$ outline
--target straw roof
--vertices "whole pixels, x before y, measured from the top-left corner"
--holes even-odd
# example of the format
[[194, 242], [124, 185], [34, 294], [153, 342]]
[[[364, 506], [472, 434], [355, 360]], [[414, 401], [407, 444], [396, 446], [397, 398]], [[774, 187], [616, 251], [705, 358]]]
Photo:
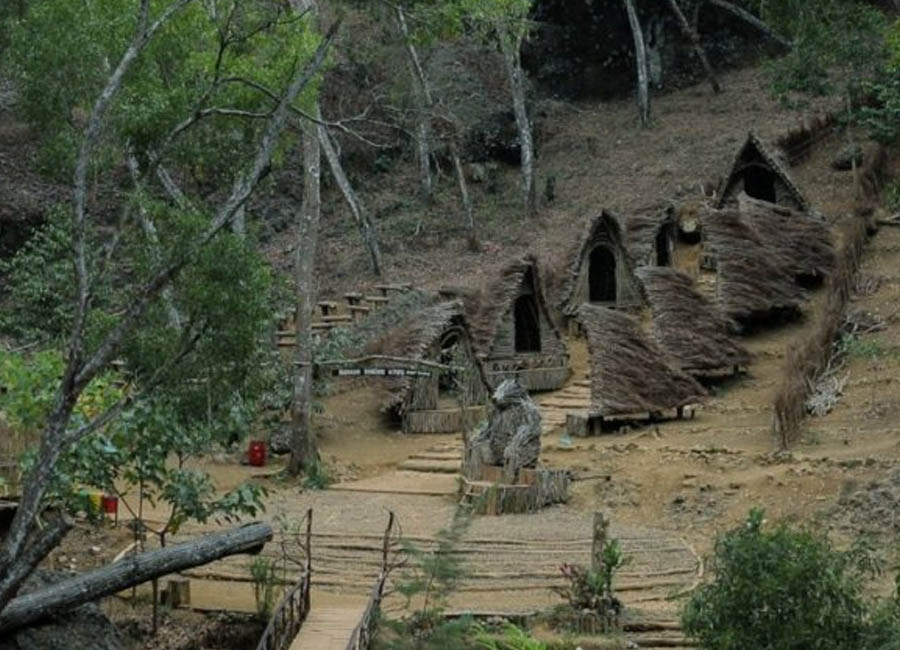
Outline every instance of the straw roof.
[[621, 257], [629, 271], [633, 266], [631, 258], [625, 245], [621, 226], [623, 218], [605, 209], [601, 213], [587, 220], [580, 236], [570, 250], [565, 259], [563, 275], [558, 279], [559, 299], [557, 305], [565, 314], [574, 314], [578, 309], [580, 303], [574, 297], [579, 277], [587, 261], [587, 258], [594, 246], [604, 241], [611, 245], [617, 258]]
[[591, 365], [591, 414], [596, 415], [634, 415], [647, 412], [653, 413], [681, 407], [701, 401], [707, 394], [704, 388], [691, 376], [670, 366], [662, 349], [642, 332], [638, 321], [622, 312], [584, 303], [578, 311], [579, 320], [586, 333]]
[[835, 253], [830, 231], [825, 224], [806, 213], [755, 199], [742, 193], [739, 197], [739, 211], [742, 219], [756, 231], [764, 245], [774, 252], [779, 265], [794, 276], [816, 276], [823, 277], [829, 275], [835, 263]]
[[787, 262], [766, 246], [758, 233], [747, 225], [734, 210], [710, 211], [703, 219], [704, 247], [715, 256], [717, 268], [717, 292], [722, 309], [731, 318], [742, 320], [780, 310], [796, 310], [805, 299], [805, 292], [794, 282], [794, 276], [786, 270]]
[[732, 321], [719, 312], [718, 308], [697, 290], [691, 277], [677, 270], [666, 267], [643, 267], [636, 272], [643, 285], [652, 314], [655, 338], [682, 370], [696, 375], [732, 367], [749, 364], [750, 354], [732, 339], [728, 331], [735, 329]]
[[561, 350], [565, 349], [561, 335], [549, 313], [545, 300], [536, 257], [532, 254], [527, 254], [504, 267], [500, 272], [500, 276], [486, 288], [478, 292], [462, 296], [475, 347], [479, 354], [485, 357], [491, 357], [498, 327], [505, 318], [512, 318], [513, 305], [520, 292], [521, 285], [526, 282], [530, 271], [533, 284], [530, 288], [533, 293], [541, 315], [551, 329], [552, 336], [558, 343]]
[[435, 293], [420, 289], [413, 289], [392, 297], [389, 303], [371, 313], [359, 322], [349, 326], [355, 340], [361, 340], [363, 345], [368, 344], [381, 338], [393, 330], [401, 323], [408, 319], [410, 315], [438, 302], [439, 298]]
[[[462, 304], [458, 301], [438, 303], [414, 312], [393, 329], [366, 347], [366, 353], [415, 360], [438, 361], [429, 357], [439, 345], [445, 333], [452, 329], [457, 329], [467, 344], [471, 345], [471, 337]], [[379, 380], [388, 392], [382, 405], [385, 410], [402, 405], [414, 385], [414, 378], [405, 377], [393, 379]], [[473, 350], [472, 359], [474, 363], [478, 363]]]
[[802, 210], [810, 210], [810, 205], [799, 188], [788, 173], [786, 164], [772, 151], [767, 148], [756, 134], [750, 131], [745, 142], [737, 153], [728, 176], [722, 184], [714, 208], [719, 209], [724, 207], [734, 186], [738, 181], [748, 164], [755, 163], [762, 163], [768, 166], [786, 185]]
[[667, 225], [673, 225], [677, 222], [674, 205], [668, 204], [663, 206], [654, 206], [645, 210], [629, 216], [625, 225], [625, 245], [632, 261], [638, 267], [655, 263], [656, 238], [661, 229]]

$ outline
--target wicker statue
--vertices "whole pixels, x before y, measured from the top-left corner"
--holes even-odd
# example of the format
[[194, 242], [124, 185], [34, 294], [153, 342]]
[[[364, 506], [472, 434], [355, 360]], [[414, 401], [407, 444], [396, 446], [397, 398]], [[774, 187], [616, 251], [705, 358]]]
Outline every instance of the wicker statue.
[[470, 469], [474, 470], [481, 464], [503, 466], [505, 475], [513, 482], [522, 468], [535, 468], [540, 454], [541, 418], [540, 412], [526, 391], [516, 379], [506, 379], [495, 390], [492, 400], [494, 405], [488, 420], [469, 439], [466, 455], [466, 474], [471, 475]]

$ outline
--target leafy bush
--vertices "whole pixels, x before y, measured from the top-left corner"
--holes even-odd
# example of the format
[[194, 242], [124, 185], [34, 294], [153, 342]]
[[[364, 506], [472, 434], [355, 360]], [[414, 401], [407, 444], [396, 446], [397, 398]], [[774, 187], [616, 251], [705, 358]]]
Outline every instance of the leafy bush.
[[621, 601], [614, 595], [613, 586], [615, 574], [626, 562], [619, 541], [614, 539], [607, 541], [601, 552], [601, 566], [597, 571], [576, 565], [563, 564], [560, 571], [569, 584], [553, 589], [566, 600], [569, 612], [556, 612], [554, 618], [557, 623], [566, 621], [573, 615], [577, 618], [582, 614], [588, 613], [597, 617], [603, 629], [609, 630], [616, 626], [623, 607]]
[[748, 648], [779, 650], [814, 648], [818, 650], [878, 649], [877, 640], [900, 631], [888, 608], [876, 621], [870, 619], [870, 605], [863, 594], [865, 580], [879, 571], [879, 564], [863, 543], [847, 551], [837, 551], [825, 535], [812, 530], [792, 527], [784, 523], [766, 527], [762, 510], [752, 510], [745, 524], [717, 539], [712, 567], [716, 579], [697, 590], [684, 609], [682, 621], [686, 633], [698, 640], [701, 648], [712, 650], [744, 650]]
[[255, 558], [250, 565], [250, 572], [254, 587], [254, 592], [257, 615], [260, 620], [266, 622], [271, 618], [276, 602], [278, 578], [276, 562], [269, 558], [260, 556]]
[[322, 460], [318, 459], [306, 465], [306, 473], [303, 482], [303, 487], [312, 490], [322, 490], [326, 489], [334, 482], [334, 478], [331, 473], [329, 468]]
[[485, 628], [480, 626], [475, 626], [475, 640], [477, 647], [483, 650], [547, 650], [548, 646], [544, 643], [534, 638], [526, 631], [513, 624], [507, 624], [500, 639]]

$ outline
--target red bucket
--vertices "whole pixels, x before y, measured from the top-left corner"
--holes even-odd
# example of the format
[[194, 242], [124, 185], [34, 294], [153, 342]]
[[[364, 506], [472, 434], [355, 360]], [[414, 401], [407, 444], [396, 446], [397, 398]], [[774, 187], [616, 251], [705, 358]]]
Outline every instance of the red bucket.
[[112, 515], [116, 515], [118, 510], [118, 499], [116, 496], [104, 495], [101, 499], [101, 506], [104, 513]]
[[264, 466], [266, 462], [266, 444], [264, 441], [256, 440], [251, 440], [249, 444], [248, 453], [248, 461], [250, 465], [260, 467]]

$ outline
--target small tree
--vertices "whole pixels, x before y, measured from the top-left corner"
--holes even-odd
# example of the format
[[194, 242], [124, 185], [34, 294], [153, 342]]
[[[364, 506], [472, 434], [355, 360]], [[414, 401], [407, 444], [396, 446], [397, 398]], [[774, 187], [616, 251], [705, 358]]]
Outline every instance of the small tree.
[[846, 650], [850, 648], [866, 648], [865, 641], [873, 631], [868, 620], [869, 606], [863, 595], [864, 580], [879, 569], [870, 552], [861, 544], [846, 552], [836, 550], [826, 536], [808, 529], [792, 527], [784, 523], [766, 527], [763, 510], [752, 510], [746, 522], [717, 540], [712, 564], [715, 580], [697, 589], [681, 616], [685, 631], [708, 650], [744, 650], [750, 648], [777, 650], [812, 648], [823, 650]]

